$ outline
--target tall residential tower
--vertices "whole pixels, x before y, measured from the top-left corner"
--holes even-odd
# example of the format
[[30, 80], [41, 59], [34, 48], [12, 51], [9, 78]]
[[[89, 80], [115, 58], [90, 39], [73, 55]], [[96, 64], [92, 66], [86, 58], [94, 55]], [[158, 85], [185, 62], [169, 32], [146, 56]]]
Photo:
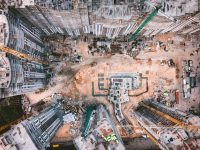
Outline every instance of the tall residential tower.
[[174, 109], [169, 108], [151, 99], [151, 100], [144, 101], [140, 103], [139, 104], [134, 113], [135, 116], [138, 121], [139, 124], [141, 125], [145, 132], [148, 136], [153, 141], [163, 150], [189, 149], [190, 150], [193, 148], [195, 149], [199, 149], [199, 145], [197, 141], [196, 140], [200, 135], [200, 131], [199, 127], [200, 119], [199, 117], [181, 112]]
[[1, 65], [0, 74], [0, 98], [8, 97], [9, 96], [19, 95], [24, 93], [33, 91], [44, 86], [46, 76], [44, 71], [45, 57], [45, 47], [41, 39], [41, 33], [39, 29], [34, 27], [32, 24], [21, 18], [17, 18], [14, 14], [14, 12], [9, 11], [6, 14], [4, 11], [0, 11], [0, 31], [1, 29], [0, 36], [0, 67]]
[[62, 105], [59, 103], [54, 103], [49, 107], [47, 108], [38, 115], [39, 116], [32, 117], [28, 119], [23, 121], [15, 126], [9, 131], [4, 134], [0, 137], [0, 150], [45, 150], [45, 148], [48, 144], [58, 129], [61, 125], [63, 121], [62, 119], [63, 113]]

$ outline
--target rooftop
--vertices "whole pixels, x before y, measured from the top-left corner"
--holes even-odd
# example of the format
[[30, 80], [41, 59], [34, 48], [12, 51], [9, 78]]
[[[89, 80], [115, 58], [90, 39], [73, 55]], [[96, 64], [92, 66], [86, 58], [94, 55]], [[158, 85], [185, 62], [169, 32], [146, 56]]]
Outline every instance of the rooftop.
[[26, 130], [23, 126], [22, 124], [19, 124], [16, 126], [8, 132], [2, 137], [0, 137], [0, 146], [1, 144], [0, 150], [18, 150], [18, 149], [22, 150], [26, 150], [28, 149], [33, 150], [37, 150], [37, 149], [32, 140], [28, 134]]
[[[23, 107], [24, 116], [6, 125], [8, 118], [14, 118], [11, 112], [17, 115], [19, 111], [5, 109], [8, 113], [0, 114], [5, 126], [0, 127], [0, 132], [10, 128], [14, 123], [22, 121], [17, 127], [12, 128], [0, 141], [3, 146], [7, 145], [9, 149], [25, 149], [26, 143], [35, 142], [37, 149], [44, 150], [51, 140], [50, 147], [55, 148], [72, 143], [73, 138], [78, 149], [124, 149], [123, 139], [129, 143], [136, 137], [149, 138], [162, 149], [168, 149], [177, 147], [200, 147], [199, 137], [200, 133], [200, 103], [199, 99], [200, 95], [200, 35], [200, 4], [198, 0], [68, 0], [2, 0], [0, 6], [0, 99], [0, 109], [11, 105], [9, 100], [11, 96], [18, 95], [26, 96], [27, 100], [14, 98], [13, 106]], [[56, 113], [45, 108], [57, 101], [61, 102], [59, 106], [61, 110]], [[33, 135], [32, 139], [26, 138], [23, 127], [27, 129], [28, 134]], [[40, 116], [23, 121], [25, 115], [36, 116]]]
[[6, 53], [2, 52], [0, 52], [0, 88], [8, 88], [11, 80], [11, 68], [10, 63], [8, 57], [6, 57]]
[[2, 10], [0, 10], [0, 46], [7, 46], [9, 38], [9, 26], [7, 18], [4, 14], [4, 11]]

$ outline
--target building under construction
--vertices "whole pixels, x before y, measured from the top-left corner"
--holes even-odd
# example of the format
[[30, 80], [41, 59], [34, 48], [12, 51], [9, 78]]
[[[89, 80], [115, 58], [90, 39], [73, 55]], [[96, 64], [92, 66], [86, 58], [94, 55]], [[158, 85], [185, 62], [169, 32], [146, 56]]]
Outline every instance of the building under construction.
[[109, 149], [124, 150], [124, 147], [123, 142], [114, 124], [113, 120], [109, 117], [109, 113], [107, 112], [106, 107], [102, 105], [97, 105], [99, 106], [90, 106], [87, 110], [86, 118], [85, 121], [82, 132], [82, 135], [74, 139], [74, 143], [76, 147], [78, 150], [85, 149], [96, 149], [100, 150], [101, 148], [106, 149], [106, 148]]
[[148, 137], [152, 139], [161, 149], [181, 149], [194, 148], [194, 149], [198, 147], [197, 144], [196, 138], [199, 137], [200, 132], [199, 127], [200, 118], [196, 116], [187, 114], [182, 112], [176, 111], [173, 109], [171, 109], [160, 104], [151, 99], [141, 102], [134, 112], [134, 114], [137, 120], [144, 130]]
[[2, 51], [1, 54], [1, 74], [2, 78], [0, 79], [1, 83], [0, 88], [0, 98], [17, 95], [21, 94], [35, 90], [44, 86], [46, 79], [45, 81], [46, 76], [44, 70], [46, 52], [45, 47], [41, 39], [41, 34], [39, 29], [35, 27], [29, 22], [25, 20], [17, 18], [14, 14], [14, 12], [9, 11], [7, 12], [1, 11], [0, 19], [1, 29], [1, 40], [0, 47]]
[[63, 122], [62, 118], [63, 114], [63, 112], [61, 104], [56, 102], [56, 103], [51, 104], [51, 106], [50, 106], [44, 110], [38, 115], [34, 117], [31, 117], [14, 126], [12, 129], [0, 137], [0, 141], [1, 149], [4, 150], [18, 149], [23, 150], [29, 149], [36, 150], [45, 150], [46, 147], [54, 135], [55, 133], [62, 124]]
[[[10, 113], [0, 114], [0, 123], [4, 124], [0, 128], [2, 132], [13, 124], [18, 123], [11, 130], [0, 136], [0, 150], [38, 150], [45, 150], [47, 145], [53, 149], [63, 145], [74, 144], [77, 149], [86, 150], [123, 149], [149, 149], [149, 145], [155, 145], [150, 149], [155, 150], [155, 146], [163, 150], [200, 150], [200, 46], [200, 0], [0, 0], [0, 99], [1, 109], [6, 109], [13, 104], [6, 98], [22, 94], [23, 99], [17, 99], [23, 117], [16, 119]], [[131, 144], [134, 139], [150, 139], [146, 145], [141, 141], [137, 144]], [[31, 115], [37, 116], [21, 121]], [[49, 144], [54, 136], [53, 144]], [[59, 98], [59, 104], [54, 103]], [[13, 114], [18, 114], [14, 108]]]
[[[182, 0], [174, 2], [166, 1], [158, 1], [156, 4], [148, 0], [144, 1], [137, 0], [129, 1], [121, 1], [113, 0], [109, 1], [105, 0], [95, 1], [97, 0], [87, 1], [80, 1], [76, 0], [64, 1], [51, 1], [45, 0], [45, 1], [36, 0], [33, 5], [32, 1], [23, 2], [26, 7], [20, 6], [15, 10], [36, 26], [43, 30], [44, 33], [48, 35], [56, 34], [56, 33], [68, 35], [70, 37], [76, 37], [81, 35], [85, 35], [92, 34], [96, 36], [105, 36], [109, 38], [114, 38], [120, 36], [124, 36], [128, 35], [137, 30], [139, 25], [143, 21], [138, 21], [141, 15], [145, 17], [147, 13], [151, 13], [152, 10], [152, 17], [158, 13], [159, 17], [164, 17], [158, 22], [150, 17], [146, 17], [143, 23], [151, 22], [145, 28], [142, 34], [145, 36], [150, 36], [155, 35], [159, 33], [165, 33], [170, 31], [174, 32], [179, 31], [185, 33], [183, 34], [197, 32], [198, 27], [199, 26], [195, 24], [199, 21], [197, 20], [198, 14], [189, 19], [181, 17], [184, 15], [198, 12], [199, 8], [199, 4], [197, 0], [191, 1], [193, 0], [188, 1]], [[154, 8], [159, 8], [158, 12], [153, 13]], [[156, 28], [154, 25], [156, 21]], [[12, 5], [9, 2], [8, 5]]]

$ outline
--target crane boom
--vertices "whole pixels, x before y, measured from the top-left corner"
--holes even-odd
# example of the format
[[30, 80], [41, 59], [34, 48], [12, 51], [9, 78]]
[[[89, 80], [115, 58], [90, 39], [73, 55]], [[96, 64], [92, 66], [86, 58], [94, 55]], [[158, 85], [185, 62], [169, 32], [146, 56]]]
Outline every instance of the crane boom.
[[143, 20], [143, 21], [136, 30], [131, 36], [129, 39], [129, 42], [135, 40], [138, 35], [149, 22], [150, 21], [152, 20], [154, 16], [156, 16], [158, 12], [161, 7], [156, 7], [153, 12], [149, 14], [145, 20]]
[[48, 62], [42, 61], [36, 58], [34, 58], [26, 54], [19, 52], [8, 47], [2, 46], [0, 46], [0, 50], [4, 51], [5, 52], [13, 55], [17, 57], [22, 59], [26, 59], [30, 61], [34, 61], [42, 64], [48, 65]]
[[32, 113], [29, 114], [25, 115], [24, 115], [17, 119], [7, 124], [0, 127], [0, 133], [5, 132], [3, 131], [18, 123], [21, 122], [21, 121], [26, 119], [32, 115]]
[[179, 120], [178, 120], [173, 117], [171, 117], [171, 116], [160, 111], [155, 109], [154, 108], [147, 105], [143, 103], [142, 102], [142, 106], [143, 106], [153, 112], [159, 115], [160, 116], [161, 116], [167, 119], [168, 120], [172, 121], [173, 122], [179, 126], [177, 127], [188, 129], [200, 129], [200, 126], [190, 125], [184, 123]]

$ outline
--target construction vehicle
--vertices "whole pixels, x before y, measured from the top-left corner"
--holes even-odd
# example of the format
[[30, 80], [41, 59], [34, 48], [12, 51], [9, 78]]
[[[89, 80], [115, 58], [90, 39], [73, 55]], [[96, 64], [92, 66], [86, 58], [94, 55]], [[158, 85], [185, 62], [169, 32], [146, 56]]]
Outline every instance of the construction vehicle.
[[48, 62], [40, 60], [36, 58], [34, 58], [26, 54], [24, 54], [15, 50], [12, 49], [8, 47], [2, 46], [0, 46], [0, 50], [2, 50], [2, 51], [10, 54], [22, 59], [26, 59], [27, 60], [32, 61], [46, 65], [48, 65]]

